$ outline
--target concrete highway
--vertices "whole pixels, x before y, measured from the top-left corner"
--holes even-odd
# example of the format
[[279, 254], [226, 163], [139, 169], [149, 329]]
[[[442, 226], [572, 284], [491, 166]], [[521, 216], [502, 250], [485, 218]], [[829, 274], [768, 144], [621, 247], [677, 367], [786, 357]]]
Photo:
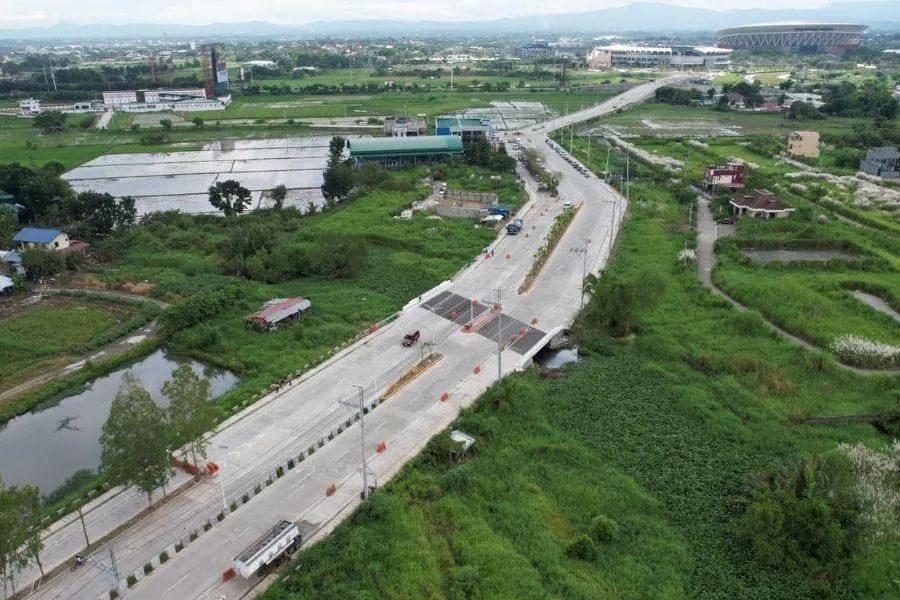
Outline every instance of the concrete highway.
[[[497, 378], [497, 323], [501, 321], [502, 373], [507, 374], [530, 364], [530, 355], [545, 333], [570, 324], [580, 308], [582, 272], [596, 272], [604, 265], [625, 210], [624, 199], [594, 176], [586, 179], [544, 142], [547, 131], [600, 115], [648, 97], [663, 81], [637, 87], [596, 107], [548, 122], [524, 133], [520, 142], [541, 152], [549, 168], [563, 174], [559, 198], [533, 192], [536, 184], [525, 175], [531, 198], [520, 211], [526, 227], [518, 236], [501, 235], [491, 247], [492, 255], [480, 257], [443, 288], [409, 305], [395, 321], [346, 349], [290, 387], [259, 402], [226, 422], [210, 439], [209, 457], [220, 464], [220, 474], [190, 488], [117, 534], [112, 542], [123, 579], [212, 518], [226, 505], [250, 492], [280, 465], [325, 438], [353, 414], [338, 401], [356, 399], [361, 385], [367, 406], [423, 355], [422, 343], [434, 342], [440, 361], [366, 416], [367, 454], [377, 481], [384, 482]], [[127, 593], [129, 598], [239, 598], [251, 588], [240, 576], [224, 584], [221, 577], [233, 557], [280, 519], [300, 521], [304, 537], [325, 535], [360, 499], [360, 426], [356, 423], [189, 545]], [[52, 579], [29, 597], [45, 599], [105, 598], [112, 580], [95, 567], [84, 567]], [[549, 227], [568, 199], [581, 208], [532, 288], [522, 295], [517, 292]], [[489, 322], [480, 332], [468, 333], [461, 328], [474, 297], [482, 305], [496, 298], [500, 292], [503, 315]], [[58, 534], [67, 536], [65, 544], [47, 539], [59, 554], [70, 545], [77, 552], [76, 521]], [[401, 348], [400, 341], [405, 333], [420, 330], [421, 342], [413, 348]], [[334, 482], [337, 492], [328, 498], [324, 490]], [[523, 327], [538, 329], [519, 340]], [[376, 452], [378, 443], [385, 442], [386, 451]]]

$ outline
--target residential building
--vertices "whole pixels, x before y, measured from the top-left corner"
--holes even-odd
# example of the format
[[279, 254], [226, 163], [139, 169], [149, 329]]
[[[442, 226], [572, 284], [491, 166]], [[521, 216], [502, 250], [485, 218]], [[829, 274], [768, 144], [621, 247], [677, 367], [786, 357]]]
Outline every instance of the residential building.
[[896, 179], [900, 178], [900, 158], [897, 147], [882, 147], [869, 149], [865, 158], [860, 164], [860, 170], [868, 174], [888, 179]]
[[66, 113], [83, 113], [103, 110], [100, 105], [91, 101], [63, 102], [43, 101], [35, 99], [26, 99], [19, 101], [19, 107], [18, 116], [23, 117], [34, 117], [44, 111], [55, 110]]
[[358, 166], [370, 161], [376, 162], [385, 166], [400, 166], [428, 162], [461, 156], [463, 152], [463, 143], [460, 137], [449, 135], [441, 136], [423, 136], [396, 138], [368, 138], [350, 139], [348, 143], [351, 160]]
[[247, 322], [259, 329], [270, 331], [276, 329], [278, 325], [295, 319], [311, 308], [311, 302], [307, 299], [302, 297], [272, 299], [265, 303], [259, 311], [246, 317]]
[[705, 167], [705, 173], [703, 184], [705, 188], [713, 191], [720, 190], [727, 190], [744, 189], [745, 164], [737, 163], [727, 163], [729, 164], [716, 166], [711, 165]]
[[819, 133], [812, 131], [796, 131], [789, 134], [787, 152], [791, 157], [818, 158], [820, 153], [819, 144]]
[[416, 118], [400, 117], [391, 116], [385, 118], [383, 132], [385, 137], [408, 137], [423, 136], [427, 134], [427, 123], [425, 114], [419, 114]]
[[35, 248], [40, 248], [56, 250], [61, 250], [69, 247], [69, 241], [68, 234], [57, 229], [48, 229], [27, 227], [20, 230], [13, 239], [20, 251]]
[[481, 118], [473, 117], [441, 116], [436, 118], [435, 125], [435, 131], [438, 136], [459, 136], [464, 144], [477, 139], [484, 139], [490, 142], [492, 139], [492, 125], [490, 120]]
[[725, 95], [728, 101], [730, 107], [735, 110], [742, 110], [746, 108], [746, 98], [742, 94], [735, 92], [730, 92]]
[[784, 107], [788, 108], [795, 102], [803, 102], [812, 106], [817, 109], [822, 107], [825, 103], [821, 95], [820, 94], [806, 93], [785, 93], [786, 98], [783, 103]]
[[781, 200], [773, 192], [763, 189], [756, 189], [736, 194], [730, 201], [734, 216], [748, 216], [754, 218], [775, 219], [787, 218], [795, 209]]
[[103, 92], [103, 103], [109, 108], [119, 108], [129, 104], [142, 103], [175, 102], [186, 99], [207, 99], [205, 88], [182, 88], [180, 89], [152, 89]]

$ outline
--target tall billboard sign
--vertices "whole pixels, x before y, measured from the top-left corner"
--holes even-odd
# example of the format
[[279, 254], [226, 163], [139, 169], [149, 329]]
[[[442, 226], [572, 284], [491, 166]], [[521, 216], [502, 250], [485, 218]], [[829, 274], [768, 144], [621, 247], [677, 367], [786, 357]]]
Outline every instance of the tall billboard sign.
[[205, 89], [208, 98], [212, 98], [222, 94], [227, 93], [228, 83], [228, 75], [226, 58], [225, 53], [225, 45], [220, 43], [213, 44], [203, 44], [198, 51]]

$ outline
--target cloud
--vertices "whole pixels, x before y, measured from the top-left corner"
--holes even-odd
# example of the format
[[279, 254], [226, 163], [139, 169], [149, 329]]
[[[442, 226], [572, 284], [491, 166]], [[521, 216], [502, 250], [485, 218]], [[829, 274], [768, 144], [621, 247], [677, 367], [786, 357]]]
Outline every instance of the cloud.
[[11, 13], [0, 12], [0, 22], [17, 22], [21, 23], [24, 22], [43, 21], [47, 20], [47, 13], [41, 10], [28, 13], [10, 14]]

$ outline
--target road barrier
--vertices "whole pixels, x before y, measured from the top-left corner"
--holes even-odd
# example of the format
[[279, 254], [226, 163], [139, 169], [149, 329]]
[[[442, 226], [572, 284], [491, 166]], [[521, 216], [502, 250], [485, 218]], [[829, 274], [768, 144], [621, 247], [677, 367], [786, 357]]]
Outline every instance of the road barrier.
[[336, 486], [334, 483], [330, 484], [326, 490], [326, 496], [329, 497], [335, 494], [336, 492]]

